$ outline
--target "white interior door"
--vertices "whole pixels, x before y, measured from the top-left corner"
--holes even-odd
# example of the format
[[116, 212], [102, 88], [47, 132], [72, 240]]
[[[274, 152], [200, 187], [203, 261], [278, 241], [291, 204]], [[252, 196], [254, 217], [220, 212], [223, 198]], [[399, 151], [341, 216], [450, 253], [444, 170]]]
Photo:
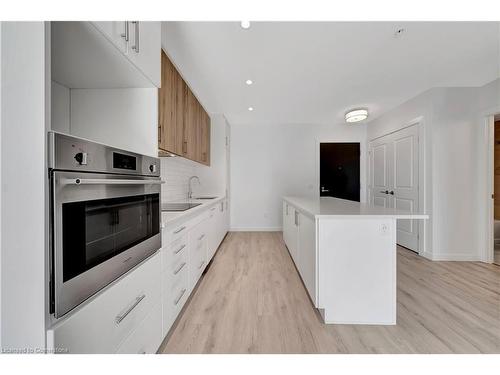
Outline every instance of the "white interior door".
[[[419, 205], [418, 198], [419, 192], [418, 139], [418, 126], [414, 125], [383, 137], [371, 142], [370, 147], [370, 194], [369, 199], [372, 204], [387, 207], [391, 207], [412, 212], [418, 211]], [[418, 252], [418, 220], [397, 220], [397, 243], [410, 249]]]

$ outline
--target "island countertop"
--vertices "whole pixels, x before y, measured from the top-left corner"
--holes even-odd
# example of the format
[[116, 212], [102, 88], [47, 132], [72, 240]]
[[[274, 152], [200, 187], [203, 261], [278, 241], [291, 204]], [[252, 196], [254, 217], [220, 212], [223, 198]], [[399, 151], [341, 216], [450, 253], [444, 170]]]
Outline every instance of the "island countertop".
[[412, 219], [428, 219], [429, 215], [418, 213], [412, 213], [408, 211], [399, 210], [394, 208], [387, 208], [353, 201], [330, 197], [313, 198], [303, 197], [286, 196], [282, 199], [289, 203], [305, 215], [314, 218], [343, 218], [356, 219], [379, 218]]

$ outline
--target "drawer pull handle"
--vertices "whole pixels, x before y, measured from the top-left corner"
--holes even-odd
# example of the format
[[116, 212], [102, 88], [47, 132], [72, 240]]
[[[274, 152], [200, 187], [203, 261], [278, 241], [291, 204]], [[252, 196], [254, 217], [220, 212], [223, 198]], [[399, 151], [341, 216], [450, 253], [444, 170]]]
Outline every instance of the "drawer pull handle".
[[174, 250], [174, 254], [177, 254], [185, 248], [186, 246], [184, 243], [180, 248], [175, 251]]
[[201, 241], [205, 236], [205, 234], [202, 234], [198, 239], [198, 241]]
[[209, 210], [212, 211], [213, 211], [217, 208], [215, 207], [214, 207]]
[[174, 275], [177, 275], [182, 269], [186, 264], [186, 262], [182, 263], [178, 268], [178, 269], [173, 272]]
[[177, 234], [181, 232], [187, 228], [184, 226], [178, 229], [173, 232], [175, 234]]
[[205, 261], [202, 261], [199, 267], [197, 268], [199, 269], [203, 268], [202, 267], [205, 263]]
[[186, 291], [185, 287], [181, 292], [179, 296], [178, 296], [174, 302], [174, 305], [177, 305], [183, 296]]
[[133, 309], [147, 296], [144, 294], [140, 295], [142, 296], [137, 297], [132, 305], [122, 314], [117, 316], [115, 319], [116, 324], [120, 324]]

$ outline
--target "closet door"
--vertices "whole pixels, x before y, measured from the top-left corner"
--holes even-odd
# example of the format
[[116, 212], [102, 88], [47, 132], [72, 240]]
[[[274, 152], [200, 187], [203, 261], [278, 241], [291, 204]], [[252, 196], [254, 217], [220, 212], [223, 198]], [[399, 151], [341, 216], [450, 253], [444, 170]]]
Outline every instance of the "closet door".
[[[414, 125], [374, 140], [370, 145], [370, 202], [374, 205], [389, 207], [412, 212], [418, 211], [419, 201], [418, 126]], [[418, 252], [418, 220], [397, 220], [397, 243], [410, 249]]]

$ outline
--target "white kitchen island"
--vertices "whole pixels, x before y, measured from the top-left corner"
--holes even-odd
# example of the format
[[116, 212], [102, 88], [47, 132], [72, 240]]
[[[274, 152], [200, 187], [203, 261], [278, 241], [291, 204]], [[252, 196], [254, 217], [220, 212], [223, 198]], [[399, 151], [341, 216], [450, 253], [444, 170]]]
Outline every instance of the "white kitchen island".
[[419, 214], [329, 197], [316, 199], [296, 197], [283, 197], [283, 237], [311, 299], [315, 307], [319, 309], [325, 323], [336, 324], [359, 324], [396, 325], [396, 219], [428, 219], [427, 215]]

